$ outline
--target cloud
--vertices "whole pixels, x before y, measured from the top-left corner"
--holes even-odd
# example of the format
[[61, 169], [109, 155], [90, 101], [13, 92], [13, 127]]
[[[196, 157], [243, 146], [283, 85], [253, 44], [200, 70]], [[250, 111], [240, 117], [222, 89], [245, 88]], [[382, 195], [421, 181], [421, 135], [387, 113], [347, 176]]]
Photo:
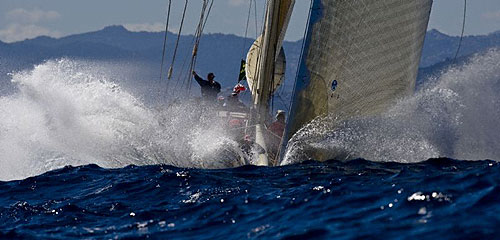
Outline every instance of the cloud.
[[54, 37], [60, 37], [61, 33], [57, 31], [53, 31], [43, 27], [32, 24], [10, 24], [4, 29], [0, 29], [0, 40], [6, 42], [10, 42], [21, 41], [27, 39], [34, 38], [42, 35]]
[[165, 24], [163, 23], [158, 22], [154, 23], [148, 23], [128, 24], [124, 24], [124, 27], [130, 31], [137, 32], [143, 31], [150, 32], [159, 32], [164, 31], [165, 27]]
[[61, 17], [61, 16], [58, 12], [50, 10], [51, 11], [46, 11], [39, 9], [35, 9], [29, 10], [21, 8], [17, 8], [10, 11], [6, 13], [6, 19], [12, 21], [12, 22], [31, 23], [37, 23], [43, 21], [48, 21], [55, 20]]
[[21, 41], [27, 39], [34, 38], [42, 35], [54, 37], [60, 37], [61, 33], [57, 31], [51, 30], [47, 28], [39, 25], [42, 23], [56, 20], [60, 18], [61, 16], [58, 12], [50, 10], [51, 11], [46, 11], [39, 9], [32, 9], [30, 10], [22, 8], [18, 8], [11, 10], [5, 14], [4, 19], [6, 19], [8, 23], [4, 29], [0, 29], [0, 40], [6, 42], [10, 42]]
[[[157, 22], [155, 23], [144, 23], [128, 24], [124, 24], [124, 27], [128, 30], [134, 32], [146, 31], [147, 32], [163, 32], [165, 29], [165, 23]], [[172, 33], [177, 33], [179, 28], [175, 28], [169, 27], [168, 31]]]
[[496, 10], [498, 11], [488, 12], [487, 12], [483, 14], [482, 15], [483, 18], [493, 20], [500, 20], [500, 10]]
[[248, 0], [228, 0], [229, 5], [234, 6], [240, 6], [246, 3], [248, 3]]

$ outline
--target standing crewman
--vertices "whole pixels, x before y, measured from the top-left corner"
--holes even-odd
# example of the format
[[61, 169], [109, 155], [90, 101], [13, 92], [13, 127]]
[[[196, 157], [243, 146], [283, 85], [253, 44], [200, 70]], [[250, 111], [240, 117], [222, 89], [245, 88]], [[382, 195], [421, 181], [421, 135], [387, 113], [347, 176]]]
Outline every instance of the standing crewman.
[[198, 76], [196, 72], [194, 70], [192, 73], [195, 79], [200, 86], [201, 88], [201, 94], [204, 100], [207, 101], [215, 101], [217, 97], [217, 95], [221, 90], [221, 86], [218, 82], [214, 80], [215, 76], [213, 73], [208, 73], [207, 77], [207, 81]]
[[285, 127], [285, 111], [281, 110], [278, 110], [276, 116], [276, 120], [269, 125], [267, 129], [268, 131], [267, 137], [268, 139], [268, 152], [273, 159], [278, 155], [278, 153], [280, 146]]
[[283, 135], [285, 127], [285, 111], [281, 110], [278, 110], [275, 118], [277, 119], [269, 125], [268, 129], [274, 136], [280, 142]]

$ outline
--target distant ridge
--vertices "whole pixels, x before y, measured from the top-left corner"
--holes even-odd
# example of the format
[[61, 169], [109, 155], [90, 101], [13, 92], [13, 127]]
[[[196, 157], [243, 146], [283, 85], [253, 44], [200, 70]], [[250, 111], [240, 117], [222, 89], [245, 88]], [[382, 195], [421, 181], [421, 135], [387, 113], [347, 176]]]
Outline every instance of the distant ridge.
[[[0, 41], [2, 65], [0, 69], [0, 82], [8, 82], [9, 78], [6, 73], [31, 67], [46, 60], [64, 57], [93, 60], [115, 60], [133, 62], [139, 62], [150, 69], [152, 75], [158, 75], [160, 66], [164, 32], [133, 32], [120, 25], [112, 25], [100, 30], [57, 38], [44, 36], [12, 43], [5, 43]], [[219, 81], [226, 86], [230, 86], [234, 84], [238, 75], [240, 60], [246, 56], [246, 51], [254, 40], [228, 34], [205, 34], [202, 38], [198, 58], [197, 71], [201, 74], [208, 72], [215, 72]], [[447, 35], [432, 28], [427, 33], [420, 65], [427, 73], [432, 72], [432, 66], [439, 63], [440, 68], [449, 63], [450, 58], [454, 57], [460, 37]], [[459, 56], [463, 57], [486, 50], [493, 47], [500, 47], [500, 30], [489, 35], [473, 36], [465, 36]], [[288, 63], [287, 68], [285, 86], [292, 88], [302, 44], [301, 40], [293, 42], [285, 42], [284, 46]], [[182, 69], [182, 63], [191, 55], [193, 35], [182, 35], [180, 41], [177, 60], [174, 69], [174, 76], [179, 75]], [[175, 35], [169, 32], [169, 40], [166, 55], [167, 67], [173, 53]]]
[[129, 32], [124, 26], [120, 25], [110, 25], [112, 26], [108, 26], [102, 29], [101, 31], [106, 32]]
[[[420, 65], [422, 67], [427, 67], [454, 57], [457, 50], [460, 39], [460, 36], [450, 36], [440, 32], [433, 28], [432, 30], [428, 31], [425, 40], [422, 57]], [[474, 53], [481, 52], [493, 47], [500, 47], [500, 31], [495, 32], [487, 35], [469, 36], [464, 36], [459, 56], [466, 56]]]
[[[99, 30], [85, 33], [77, 34], [59, 38], [54, 38], [43, 36], [13, 43], [6, 43], [0, 42], [1, 45], [22, 44], [28, 44], [34, 46], [52, 47], [72, 45], [76, 43], [83, 43], [104, 44], [127, 51], [139, 52], [132, 55], [137, 56], [145, 55], [141, 51], [149, 52], [149, 55], [161, 48], [163, 32], [134, 32], [127, 30], [123, 25], [112, 25]], [[459, 36], [449, 36], [435, 29], [432, 29], [427, 32], [421, 63], [421, 67], [427, 67], [443, 61], [453, 56], [458, 46]], [[500, 46], [500, 30], [487, 35], [471, 36], [465, 36], [463, 40], [460, 56], [469, 55], [492, 47], [496, 47]], [[243, 38], [235, 35], [221, 34], [206, 34], [203, 41], [208, 43], [211, 39], [219, 42], [214, 44], [222, 43], [220, 41], [227, 40], [229, 45], [235, 42], [243, 43]], [[181, 39], [182, 43], [193, 35], [184, 35]], [[173, 39], [174, 34], [169, 32], [170, 39]], [[294, 42], [288, 42], [288, 45], [294, 45]], [[253, 41], [248, 38], [247, 42]], [[298, 53], [301, 51], [293, 50]]]

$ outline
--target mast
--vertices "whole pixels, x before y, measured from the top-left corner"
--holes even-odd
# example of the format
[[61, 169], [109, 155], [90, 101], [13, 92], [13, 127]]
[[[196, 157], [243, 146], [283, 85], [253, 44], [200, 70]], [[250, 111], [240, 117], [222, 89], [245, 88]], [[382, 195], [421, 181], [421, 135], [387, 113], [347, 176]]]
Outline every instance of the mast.
[[270, 0], [268, 4], [266, 20], [261, 55], [260, 59], [261, 59], [259, 68], [260, 70], [257, 82], [257, 88], [255, 88], [254, 106], [258, 113], [258, 117], [261, 122], [266, 120], [269, 109], [268, 103], [270, 98], [271, 92], [272, 79], [273, 77], [277, 43], [279, 37], [278, 28], [279, 7], [280, 1], [278, 0]]
[[[256, 127], [255, 131], [255, 142], [265, 149], [267, 152], [267, 145], [265, 141], [265, 135], [266, 131], [265, 124], [269, 114], [269, 100], [272, 92], [272, 81], [273, 77], [277, 43], [279, 38], [278, 26], [279, 10], [280, 0], [269, 0], [268, 3], [263, 38], [262, 49], [260, 57], [259, 71], [257, 81], [257, 86], [253, 90], [253, 102], [256, 115], [255, 122]], [[267, 154], [259, 154], [257, 164], [267, 166], [269, 162]]]
[[246, 68], [246, 75], [247, 81], [252, 93], [252, 112], [251, 125], [255, 127], [254, 131], [255, 135], [255, 142], [262, 147], [266, 151], [258, 155], [255, 165], [270, 165], [268, 157], [268, 145], [265, 140], [269, 138], [265, 125], [270, 116], [269, 111], [269, 103], [273, 93], [280, 84], [284, 78], [285, 58], [282, 45], [288, 24], [292, 13], [295, 0], [267, 0], [266, 12], [263, 32], [261, 36], [257, 38], [247, 54]]

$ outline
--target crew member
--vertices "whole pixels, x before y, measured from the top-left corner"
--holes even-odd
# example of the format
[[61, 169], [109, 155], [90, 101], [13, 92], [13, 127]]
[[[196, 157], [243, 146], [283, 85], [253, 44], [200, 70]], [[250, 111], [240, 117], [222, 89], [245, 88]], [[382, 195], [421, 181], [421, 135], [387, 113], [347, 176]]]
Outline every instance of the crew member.
[[215, 76], [213, 73], [208, 73], [207, 77], [207, 81], [198, 76], [196, 72], [194, 70], [192, 73], [194, 77], [194, 78], [200, 86], [201, 88], [201, 94], [204, 100], [209, 101], [215, 101], [217, 97], [217, 95], [220, 91], [221, 90], [221, 86], [218, 82], [214, 80]]
[[240, 92], [245, 91], [246, 89], [242, 84], [238, 83], [233, 89], [233, 92], [226, 98], [226, 102], [225, 106], [229, 108], [230, 110], [235, 111], [245, 111], [247, 107], [239, 100], [239, 96]]
[[285, 126], [285, 112], [282, 110], [278, 110], [277, 112], [276, 119], [274, 122], [269, 125], [268, 130], [274, 134], [277, 139], [278, 137], [280, 141], [283, 134]]
[[268, 149], [268, 153], [271, 158], [274, 159], [278, 153], [280, 146], [285, 127], [285, 112], [282, 110], [278, 110], [278, 111], [276, 115], [276, 120], [269, 125], [267, 129], [269, 131], [267, 135]]

